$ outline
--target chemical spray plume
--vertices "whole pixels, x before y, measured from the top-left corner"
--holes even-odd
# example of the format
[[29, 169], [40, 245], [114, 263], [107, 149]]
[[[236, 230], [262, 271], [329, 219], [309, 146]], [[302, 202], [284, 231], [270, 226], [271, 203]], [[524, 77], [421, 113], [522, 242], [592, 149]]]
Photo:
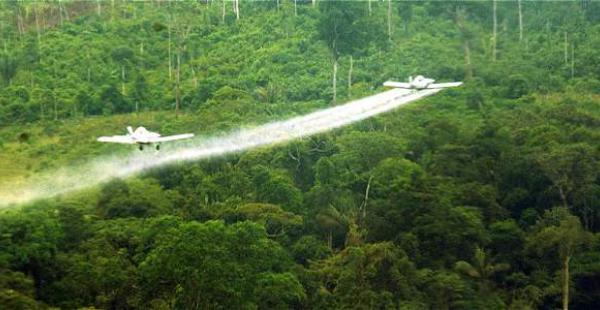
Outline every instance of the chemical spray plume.
[[380, 114], [427, 96], [437, 93], [441, 89], [429, 89], [418, 91], [402, 89], [393, 89], [341, 105], [286, 120], [269, 123], [255, 128], [243, 129], [224, 135], [208, 138], [197, 138], [188, 142], [174, 144], [157, 153], [133, 151], [127, 156], [103, 156], [83, 165], [75, 167], [66, 167], [41, 174], [20, 184], [14, 184], [9, 188], [0, 188], [0, 207], [14, 206], [40, 199], [49, 198], [100, 184], [114, 178], [121, 178], [133, 175], [148, 169], [163, 166], [171, 163], [209, 158], [237, 152], [261, 146], [277, 144], [327, 131]]

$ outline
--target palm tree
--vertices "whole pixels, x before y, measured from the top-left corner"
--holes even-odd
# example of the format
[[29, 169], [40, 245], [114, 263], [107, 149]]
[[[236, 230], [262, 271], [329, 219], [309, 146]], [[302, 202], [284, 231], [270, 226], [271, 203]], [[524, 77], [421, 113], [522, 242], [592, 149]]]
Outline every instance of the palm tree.
[[477, 280], [480, 284], [480, 290], [484, 293], [490, 291], [490, 287], [492, 276], [498, 272], [504, 271], [510, 268], [510, 265], [506, 263], [501, 263], [495, 264], [492, 259], [487, 258], [485, 250], [479, 247], [476, 247], [474, 260], [473, 264], [465, 261], [458, 261], [455, 265], [455, 270], [461, 273]]
[[320, 226], [327, 231], [328, 245], [330, 249], [332, 248], [333, 238], [333, 232], [335, 229], [339, 229], [345, 226], [346, 221], [345, 216], [334, 207], [331, 205], [319, 212], [316, 216], [316, 220], [319, 226]]

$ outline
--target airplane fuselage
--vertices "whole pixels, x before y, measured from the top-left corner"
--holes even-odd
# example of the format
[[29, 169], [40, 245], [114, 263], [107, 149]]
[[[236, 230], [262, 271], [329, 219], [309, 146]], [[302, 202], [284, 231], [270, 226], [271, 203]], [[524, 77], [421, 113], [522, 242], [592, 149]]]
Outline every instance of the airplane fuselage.
[[409, 82], [411, 90], [412, 89], [424, 89], [428, 87], [429, 85], [434, 83], [435, 81], [434, 79], [426, 78], [420, 75], [414, 78], [410, 77]]
[[135, 144], [139, 145], [139, 149], [143, 151], [143, 146], [150, 146], [155, 144], [156, 151], [160, 149], [160, 142], [155, 142], [156, 139], [161, 137], [161, 135], [155, 132], [148, 131], [145, 127], [137, 127], [134, 132], [129, 126], [128, 129], [128, 135], [132, 140]]
[[128, 135], [135, 143], [140, 144], [149, 145], [154, 143], [153, 141], [157, 138], [161, 138], [161, 135], [157, 133], [149, 131], [143, 127], [139, 127], [134, 131], [130, 130]]

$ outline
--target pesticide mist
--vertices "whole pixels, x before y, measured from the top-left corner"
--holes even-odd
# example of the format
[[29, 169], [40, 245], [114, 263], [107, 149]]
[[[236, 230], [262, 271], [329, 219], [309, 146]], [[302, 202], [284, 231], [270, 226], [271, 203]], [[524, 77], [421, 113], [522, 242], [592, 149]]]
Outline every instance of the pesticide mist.
[[270, 123], [254, 128], [235, 131], [228, 134], [214, 137], [199, 137], [187, 142], [170, 144], [168, 149], [157, 153], [133, 151], [127, 156], [103, 156], [77, 167], [68, 167], [40, 174], [21, 184], [0, 189], [0, 207], [12, 206], [40, 199], [48, 198], [100, 184], [114, 178], [123, 178], [153, 168], [180, 161], [196, 160], [228, 154], [262, 146], [275, 144], [327, 131], [380, 114], [429, 95], [437, 93], [439, 89], [422, 90], [415, 92], [403, 89], [395, 89], [353, 101], [343, 105], [325, 109], [302, 116]]

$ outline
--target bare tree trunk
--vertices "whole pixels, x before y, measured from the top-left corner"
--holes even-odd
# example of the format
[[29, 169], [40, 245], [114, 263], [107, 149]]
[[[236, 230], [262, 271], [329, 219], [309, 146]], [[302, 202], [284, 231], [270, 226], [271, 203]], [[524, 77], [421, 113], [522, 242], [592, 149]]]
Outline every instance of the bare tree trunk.
[[388, 39], [391, 43], [392, 39], [392, 35], [391, 18], [391, 0], [388, 0], [388, 10], [387, 14], [388, 30]]
[[372, 6], [371, 1], [373, 0], [368, 0], [368, 12], [370, 17], [372, 13]]
[[21, 9], [20, 5], [16, 7], [17, 13], [17, 28], [19, 36], [20, 40], [21, 39], [24, 33], [24, 24]]
[[492, 0], [493, 2], [493, 25], [492, 46], [492, 61], [496, 62], [497, 56], [497, 0]]
[[465, 80], [472, 78], [473, 74], [471, 63], [471, 59], [470, 46], [469, 42], [468, 37], [463, 34], [467, 31], [464, 24], [465, 12], [457, 7], [456, 10], [456, 22], [460, 32], [462, 33], [464, 55], [465, 65]]
[[350, 55], [350, 65], [348, 75], [348, 96], [350, 99], [351, 95], [352, 77], [353, 65], [353, 57], [354, 56]]
[[568, 209], [567, 197], [566, 196], [564, 192], [562, 187], [558, 186], [559, 194], [564, 208]]
[[122, 70], [121, 71], [122, 75], [121, 73], [122, 81], [122, 94], [125, 95], [125, 69], [123, 64], [121, 67]]
[[36, 28], [37, 36], [37, 38], [38, 46], [41, 42], [41, 31], [39, 23], [38, 14], [38, 10], [35, 6], [34, 8], [34, 13]]
[[372, 175], [371, 175], [368, 180], [367, 187], [366, 187], [364, 200], [363, 207], [363, 219], [366, 218], [367, 212], [367, 205], [369, 196], [370, 188], [373, 177]]
[[316, 0], [312, 0], [312, 6], [314, 7], [316, 4]]
[[470, 46], [468, 41], [466, 39], [463, 43], [464, 54], [465, 62], [465, 79], [468, 80], [472, 78], [473, 74], [473, 72], [471, 62]]
[[294, 15], [297, 16], [297, 0], [294, 0]]
[[193, 79], [194, 84], [194, 88], [197, 88], [198, 86], [198, 80], [196, 75], [195, 72], [194, 66], [193, 65], [189, 67], [191, 67], [191, 68]]
[[568, 35], [566, 31], [564, 33], [564, 60], [566, 66], [568, 63]]
[[142, 42], [140, 42], [140, 68], [142, 68], [143, 69], [145, 65], [143, 56], [144, 54], [144, 43]]
[[169, 80], [172, 80], [172, 65], [171, 46], [171, 18], [169, 14], [168, 34], [168, 66]]
[[334, 58], [333, 61], [333, 78], [332, 82], [333, 88], [333, 104], [337, 103], [336, 102], [336, 86], [337, 74], [337, 70], [338, 62], [336, 58]]
[[87, 72], [87, 82], [90, 83], [91, 79], [91, 71], [90, 58], [89, 50], [87, 50], [86, 53]]
[[180, 107], [180, 55], [181, 51], [178, 51], [177, 56], [177, 61], [176, 80], [176, 116], [178, 116]]
[[110, 17], [111, 24], [112, 24], [114, 17], [114, 8], [115, 4], [114, 0], [111, 0], [111, 19]]
[[222, 23], [225, 23], [226, 8], [225, 4], [225, 0], [222, 0]]
[[102, 1], [98, 0], [96, 1], [97, 7], [97, 15], [100, 16], [101, 16], [102, 11], [101, 2]]
[[64, 15], [67, 21], [69, 21], [70, 20], [69, 15], [67, 8], [63, 5], [62, 8], [63, 13], [64, 11]]
[[59, 18], [59, 23], [62, 27], [63, 23], [62, 8], [62, 5], [61, 0], [58, 0], [58, 4]]
[[563, 263], [563, 277], [562, 294], [563, 292], [562, 309], [564, 310], [568, 310], [569, 300], [569, 280], [570, 282], [569, 268], [570, 256], [566, 256], [566, 257]]
[[56, 97], [57, 96], [53, 95], [53, 99], [54, 111], [54, 119], [55, 121], [58, 120], [58, 116], [57, 105]]
[[572, 42], [571, 47], [571, 78], [574, 78], [575, 69], [574, 68], [574, 63], [575, 59], [574, 54], [574, 45]]
[[523, 22], [522, 18], [523, 16], [522, 11], [521, 0], [517, 0], [518, 2], [518, 11], [519, 29], [519, 42], [522, 42], [523, 36]]
[[236, 18], [238, 21], [240, 17], [239, 6], [239, 0], [235, 0], [235, 10]]

